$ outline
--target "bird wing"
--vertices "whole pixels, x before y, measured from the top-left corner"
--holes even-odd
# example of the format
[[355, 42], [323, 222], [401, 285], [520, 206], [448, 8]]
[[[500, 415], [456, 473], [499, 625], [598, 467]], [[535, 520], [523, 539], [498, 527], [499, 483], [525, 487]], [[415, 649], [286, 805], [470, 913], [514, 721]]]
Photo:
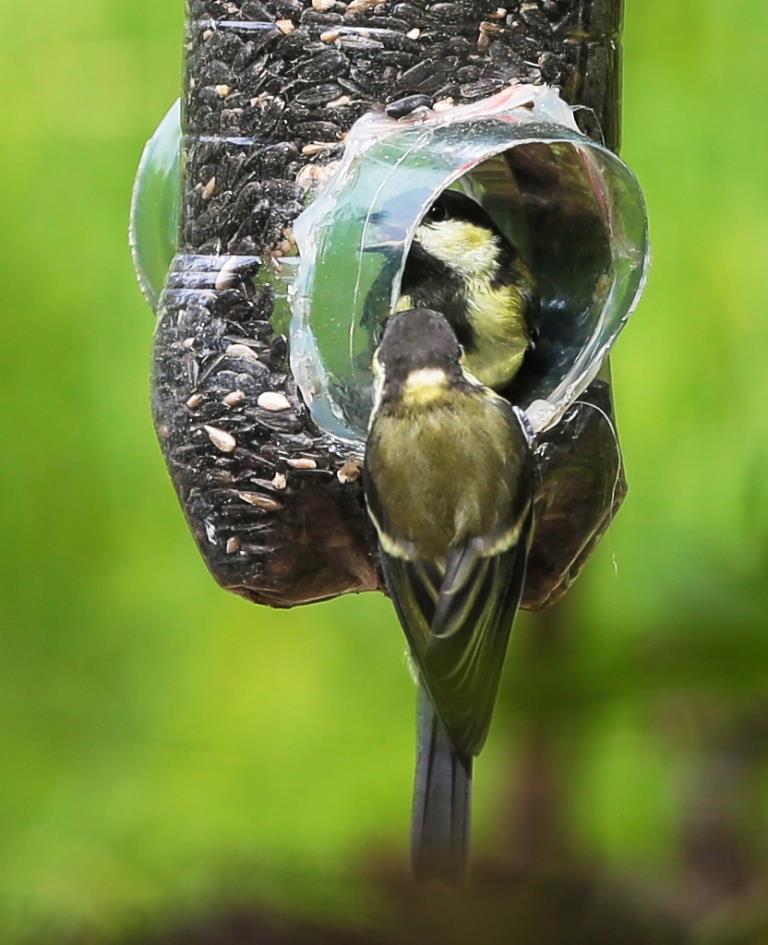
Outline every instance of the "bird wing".
[[423, 682], [455, 746], [466, 757], [479, 753], [485, 740], [492, 715], [510, 633], [523, 590], [531, 522], [529, 508], [515, 547], [486, 558], [469, 549], [461, 549], [466, 578], [459, 587], [441, 588], [435, 600], [431, 583], [425, 582], [423, 564], [383, 554], [382, 561], [386, 579]]
[[532, 525], [532, 475], [530, 459], [521, 471], [517, 491], [518, 499], [503, 529], [494, 536], [469, 541], [453, 549], [444, 567], [408, 557], [404, 549], [382, 549], [382, 566], [393, 601], [424, 684], [456, 748], [466, 757], [477, 754], [483, 745], [491, 719], [511, 628], [522, 596]]
[[[493, 711], [510, 633], [523, 591], [532, 521], [530, 500], [522, 512], [515, 538], [507, 548], [490, 556], [473, 547], [457, 549], [453, 556], [462, 560], [456, 565], [450, 560], [426, 644], [417, 656], [424, 682], [449, 733], [460, 751], [473, 755], [479, 752], [485, 740]], [[451, 581], [451, 569], [456, 570], [456, 577]]]

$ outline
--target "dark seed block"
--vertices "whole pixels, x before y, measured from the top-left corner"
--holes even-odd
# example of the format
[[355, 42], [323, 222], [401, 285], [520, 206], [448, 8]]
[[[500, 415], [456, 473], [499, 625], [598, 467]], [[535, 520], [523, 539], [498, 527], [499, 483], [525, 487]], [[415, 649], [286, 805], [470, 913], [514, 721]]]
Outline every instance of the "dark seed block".
[[[482, 0], [330, 3], [305, 0], [187, 0], [187, 54], [184, 96], [184, 176], [179, 250], [163, 296], [155, 344], [153, 379], [155, 420], [159, 438], [184, 511], [212, 574], [223, 585], [258, 602], [287, 606], [381, 586], [372, 530], [364, 510], [360, 481], [340, 472], [348, 467], [349, 449], [315, 428], [290, 375], [280, 296], [280, 257], [292, 255], [291, 226], [304, 204], [304, 179], [338, 156], [338, 143], [364, 111], [385, 108], [396, 117], [450, 96], [457, 103], [476, 101], [515, 81], [556, 83], [570, 102], [587, 107], [578, 114], [587, 132], [618, 146], [620, 0], [512, 0], [503, 4]], [[525, 598], [528, 606], [544, 606], [570, 582], [623, 496], [623, 481], [611, 435], [597, 411], [575, 405], [564, 422], [537, 444], [543, 499]], [[598, 381], [584, 397], [610, 412], [610, 388]]]

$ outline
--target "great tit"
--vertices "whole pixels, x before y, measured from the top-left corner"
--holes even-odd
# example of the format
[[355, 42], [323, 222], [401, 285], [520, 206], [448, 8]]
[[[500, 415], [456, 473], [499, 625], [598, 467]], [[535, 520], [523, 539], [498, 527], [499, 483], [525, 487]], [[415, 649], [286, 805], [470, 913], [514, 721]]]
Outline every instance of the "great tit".
[[435, 201], [417, 229], [406, 262], [397, 309], [428, 308], [444, 313], [464, 349], [466, 367], [482, 384], [502, 391], [516, 375], [533, 341], [539, 304], [537, 285], [531, 269], [478, 203], [462, 193], [447, 190]]
[[413, 861], [416, 877], [460, 880], [465, 870], [472, 760], [482, 748], [489, 727], [510, 631], [521, 598], [532, 526], [533, 475], [529, 436], [521, 413], [469, 373], [453, 329], [443, 315], [425, 308], [391, 315], [373, 359], [374, 403], [366, 446], [364, 480], [367, 508], [378, 534], [383, 572], [421, 684], [419, 746], [413, 817]]

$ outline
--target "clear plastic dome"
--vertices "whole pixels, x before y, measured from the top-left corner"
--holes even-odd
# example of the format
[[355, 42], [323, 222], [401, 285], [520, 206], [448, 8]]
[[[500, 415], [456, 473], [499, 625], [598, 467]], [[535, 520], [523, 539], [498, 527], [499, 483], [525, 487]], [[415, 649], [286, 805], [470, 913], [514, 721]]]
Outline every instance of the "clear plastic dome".
[[435, 198], [448, 187], [458, 187], [478, 199], [534, 269], [543, 302], [538, 334], [545, 370], [522, 389], [521, 401], [536, 432], [552, 427], [594, 377], [641, 294], [649, 255], [647, 219], [643, 196], [635, 177], [619, 157], [578, 132], [572, 109], [547, 87], [517, 86], [481, 102], [437, 112], [422, 110], [398, 121], [381, 114], [367, 114], [353, 126], [341, 162], [293, 226], [300, 258], [290, 294], [293, 316], [289, 340], [292, 371], [317, 424], [326, 431], [353, 443], [364, 441], [371, 407], [371, 360], [380, 328], [397, 303], [405, 261], [417, 226]]
[[134, 186], [131, 205], [129, 238], [137, 280], [149, 305], [156, 310], [171, 261], [176, 251], [181, 197], [181, 108], [178, 99], [170, 108], [143, 151]]
[[[299, 257], [283, 259], [282, 275], [263, 270], [255, 277], [274, 286], [282, 313], [291, 305], [289, 344], [292, 373], [318, 427], [362, 450], [371, 408], [371, 360], [381, 326], [397, 304], [404, 266], [416, 228], [435, 198], [448, 187], [461, 189], [479, 201], [528, 262], [538, 281], [541, 303], [536, 360], [546, 367], [516, 386], [535, 432], [552, 427], [594, 378], [642, 292], [649, 256], [647, 215], [642, 192], [632, 172], [616, 155], [579, 132], [571, 109], [553, 88], [517, 85], [486, 100], [437, 112], [423, 109], [398, 120], [377, 112], [364, 116], [352, 127], [342, 158], [335, 167], [325, 167], [324, 183], [308, 195], [309, 204], [295, 221], [293, 232]], [[137, 177], [132, 204], [131, 242], [138, 279], [148, 302], [156, 309], [177, 242], [181, 165], [180, 108], [176, 102], [146, 146]], [[233, 266], [233, 257], [221, 256], [221, 269]], [[285, 330], [284, 314], [277, 329]]]

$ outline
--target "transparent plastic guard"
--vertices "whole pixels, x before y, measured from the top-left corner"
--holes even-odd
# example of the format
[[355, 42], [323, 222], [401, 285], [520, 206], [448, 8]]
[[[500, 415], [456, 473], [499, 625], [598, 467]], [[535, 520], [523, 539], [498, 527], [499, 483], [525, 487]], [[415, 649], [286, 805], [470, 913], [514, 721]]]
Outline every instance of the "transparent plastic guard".
[[478, 103], [437, 112], [422, 110], [403, 120], [369, 113], [353, 126], [340, 164], [293, 226], [299, 257], [290, 297], [293, 316], [290, 333], [291, 369], [316, 423], [325, 431], [355, 444], [365, 440], [371, 405], [371, 360], [383, 323], [396, 306], [405, 261], [418, 224], [438, 194], [456, 186], [478, 199], [530, 264], [538, 280], [542, 303], [536, 357], [545, 367], [525, 386], [521, 401], [536, 432], [552, 426], [594, 378], [641, 294], [649, 255], [647, 219], [642, 192], [633, 174], [617, 156], [579, 133], [572, 112], [554, 89], [519, 85]]
[[[554, 425], [595, 376], [642, 292], [649, 256], [647, 220], [643, 195], [632, 172], [616, 155], [579, 133], [571, 109], [552, 88], [519, 85], [483, 101], [438, 112], [423, 110], [398, 121], [380, 113], [364, 115], [352, 128], [342, 157], [293, 226], [299, 257], [281, 260], [291, 306], [290, 351], [292, 372], [319, 428], [362, 448], [371, 407], [371, 360], [381, 327], [397, 302], [404, 265], [417, 225], [437, 195], [448, 187], [458, 187], [478, 199], [530, 264], [537, 278], [542, 302], [537, 347], [538, 373], [518, 386], [519, 401], [537, 432]], [[156, 310], [177, 245], [181, 186], [181, 147], [180, 106], [174, 103], [144, 150], [134, 188], [130, 236], [137, 277], [148, 303]]]
[[178, 99], [170, 108], [143, 151], [134, 186], [131, 205], [129, 238], [137, 280], [149, 305], [156, 310], [169, 268], [177, 247], [181, 194], [181, 108]]

